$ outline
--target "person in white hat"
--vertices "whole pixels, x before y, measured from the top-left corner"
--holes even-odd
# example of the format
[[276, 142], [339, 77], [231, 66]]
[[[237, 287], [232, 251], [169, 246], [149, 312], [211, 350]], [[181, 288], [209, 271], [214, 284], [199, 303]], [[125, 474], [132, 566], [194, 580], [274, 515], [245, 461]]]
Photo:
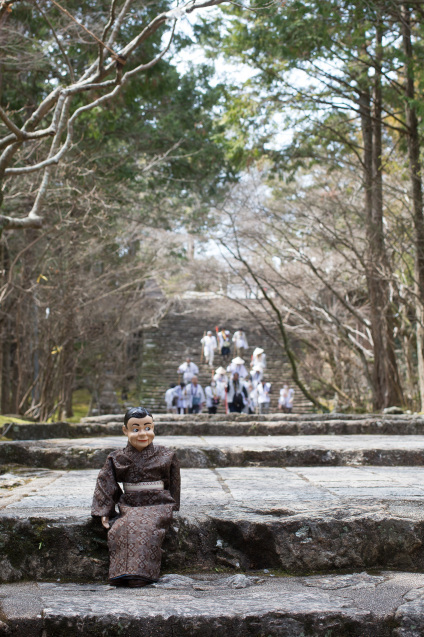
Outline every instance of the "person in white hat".
[[227, 384], [227, 377], [225, 368], [221, 366], [215, 370], [214, 379], [217, 383], [222, 383]]
[[252, 384], [254, 390], [258, 384], [263, 378], [263, 370], [261, 366], [257, 365], [258, 366], [254, 366], [250, 374], [251, 384], [252, 382]]
[[244, 364], [245, 361], [240, 357], [237, 357], [232, 360], [231, 364], [227, 367], [227, 371], [232, 375], [235, 373], [237, 373], [240, 379], [245, 379], [248, 375], [247, 369]]
[[226, 369], [221, 366], [216, 369], [214, 374], [213, 379], [216, 383], [216, 386], [219, 393], [220, 394], [225, 405], [225, 410], [227, 413], [227, 407], [226, 394], [228, 379]]
[[263, 349], [261, 348], [255, 348], [252, 355], [251, 362], [251, 368], [259, 366], [261, 367], [262, 371], [266, 369], [266, 355]]
[[205, 360], [210, 367], [213, 367], [214, 353], [217, 348], [217, 341], [216, 337], [211, 333], [213, 332], [209, 330], [205, 336], [200, 341], [203, 347], [203, 352]]

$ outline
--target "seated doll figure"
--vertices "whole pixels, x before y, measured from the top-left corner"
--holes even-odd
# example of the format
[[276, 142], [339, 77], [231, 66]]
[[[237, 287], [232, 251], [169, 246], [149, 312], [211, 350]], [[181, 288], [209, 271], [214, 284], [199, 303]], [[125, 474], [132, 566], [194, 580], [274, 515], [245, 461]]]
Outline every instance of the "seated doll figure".
[[[126, 447], [111, 453], [99, 473], [93, 499], [91, 515], [100, 517], [102, 524], [108, 531], [108, 544], [110, 561], [109, 576], [110, 583], [119, 586], [138, 587], [153, 583], [159, 579], [161, 560], [161, 548], [166, 531], [172, 519], [173, 511], [179, 509], [180, 495], [180, 473], [178, 459], [173, 451], [165, 447], [153, 445], [154, 433], [154, 425], [152, 416], [144, 407], [130, 408], [125, 414], [123, 432], [129, 440]], [[115, 510], [116, 503], [119, 510], [118, 515]], [[123, 482], [123, 491], [119, 484]]]

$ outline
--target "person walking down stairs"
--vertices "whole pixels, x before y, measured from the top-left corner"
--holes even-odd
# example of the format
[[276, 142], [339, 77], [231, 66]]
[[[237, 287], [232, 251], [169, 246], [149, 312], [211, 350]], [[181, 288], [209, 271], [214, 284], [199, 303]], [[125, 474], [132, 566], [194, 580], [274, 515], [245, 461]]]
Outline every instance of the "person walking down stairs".
[[176, 398], [176, 409], [178, 414], [183, 414], [187, 413], [188, 401], [188, 397], [186, 384], [182, 380], [179, 385], [174, 388], [174, 394]]
[[243, 329], [237, 329], [234, 333], [232, 340], [234, 344], [235, 354], [236, 356], [240, 356], [242, 354], [242, 350], [248, 350], [248, 344], [246, 335]]
[[218, 343], [220, 350], [223, 362], [227, 364], [230, 354], [230, 348], [231, 344], [230, 340], [231, 336], [231, 332], [222, 328], [219, 332], [217, 328], [217, 335]]
[[247, 370], [244, 364], [246, 362], [241, 357], [237, 357], [232, 360], [231, 364], [227, 367], [227, 371], [233, 375], [237, 373], [241, 379], [247, 378], [248, 374]]
[[266, 361], [266, 355], [263, 349], [258, 347], [253, 351], [253, 352], [251, 360], [251, 368], [257, 367], [261, 367], [262, 371], [264, 371], [265, 370], [267, 366]]
[[261, 382], [263, 378], [263, 371], [262, 367], [258, 366], [255, 366], [250, 373], [250, 378], [253, 388], [254, 390], [260, 381]]
[[198, 366], [192, 362], [190, 357], [187, 357], [185, 362], [180, 365], [178, 369], [178, 374], [183, 375], [183, 380], [185, 384], [190, 383], [194, 375], [198, 375], [199, 371]]
[[208, 367], [213, 367], [214, 354], [217, 347], [217, 341], [216, 337], [211, 333], [213, 332], [209, 330], [205, 336], [200, 341], [202, 345], [203, 349], [203, 353], [205, 362], [210, 366]]
[[260, 414], [269, 414], [270, 403], [271, 397], [270, 398], [271, 387], [271, 383], [261, 380], [258, 384], [256, 388], [257, 400], [258, 409]]
[[225, 399], [225, 390], [221, 383], [218, 385], [216, 381], [212, 380], [209, 386], [205, 387], [206, 406], [209, 414], [216, 414], [218, 406], [220, 403], [220, 401]]
[[241, 413], [247, 404], [248, 400], [248, 394], [246, 386], [244, 382], [239, 378], [239, 374], [235, 372], [232, 377], [229, 381], [227, 387], [227, 398], [229, 410], [230, 412], [234, 412]]
[[225, 403], [225, 410], [227, 413], [227, 402], [225, 399], [226, 389], [228, 382], [228, 377], [225, 369], [221, 366], [216, 369], [214, 374], [213, 379], [216, 383], [218, 389], [223, 398], [222, 399]]
[[175, 383], [171, 383], [168, 389], [165, 394], [165, 401], [166, 405], [167, 413], [176, 413], [177, 407], [178, 398], [175, 393], [176, 386]]
[[196, 414], [201, 413], [206, 403], [205, 395], [202, 387], [198, 382], [197, 376], [193, 376], [190, 384], [188, 384], [187, 388], [188, 410], [190, 414]]
[[293, 408], [294, 396], [294, 388], [289, 388], [286, 383], [281, 390], [280, 388], [280, 393], [278, 403], [279, 410], [285, 413], [291, 413]]

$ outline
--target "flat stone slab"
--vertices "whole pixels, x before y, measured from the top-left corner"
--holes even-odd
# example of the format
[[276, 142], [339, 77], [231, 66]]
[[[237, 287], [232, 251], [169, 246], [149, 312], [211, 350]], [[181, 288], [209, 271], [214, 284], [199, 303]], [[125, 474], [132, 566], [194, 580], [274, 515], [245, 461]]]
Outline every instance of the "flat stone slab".
[[[274, 414], [267, 416], [262, 416], [239, 414], [217, 415], [177, 415], [167, 414], [155, 416], [157, 430], [163, 435], [241, 436], [274, 435], [349, 435], [366, 434], [389, 435], [424, 435], [424, 418], [420, 416], [385, 416], [367, 415], [313, 414], [295, 415]], [[0, 435], [12, 440], [38, 440], [56, 438], [73, 438], [120, 435], [122, 431], [123, 417], [114, 415], [94, 418], [86, 418], [79, 424], [72, 424], [64, 422], [54, 423], [42, 423], [6, 424], [0, 431]]]
[[[424, 467], [362, 467], [232, 468], [182, 470], [182, 511], [176, 515], [165, 540], [163, 568], [173, 570], [229, 568], [245, 570], [263, 568], [283, 570], [290, 573], [307, 573], [337, 569], [390, 568], [424, 571]], [[0, 578], [4, 581], [57, 578], [78, 581], [105, 580], [107, 576], [106, 532], [97, 520], [90, 517], [89, 511], [97, 471], [43, 471], [23, 470], [0, 476], [3, 483], [0, 516]]]
[[[201, 421], [258, 421], [262, 422], [285, 421], [314, 421], [349, 420], [366, 420], [372, 418], [377, 418], [387, 420], [393, 419], [406, 420], [424, 418], [419, 414], [378, 414], [374, 413], [362, 414], [347, 413], [347, 414], [334, 412], [325, 414], [312, 413], [300, 414], [293, 413], [289, 414], [282, 413], [277, 413], [261, 415], [240, 413], [218, 414], [212, 415], [207, 413], [197, 414], [154, 414], [155, 421], [180, 421], [188, 418], [198, 422]], [[117, 421], [123, 422], [124, 414], [109, 414], [87, 417], [81, 419], [82, 424], [102, 423], [104, 424]]]
[[424, 574], [382, 572], [375, 576], [364, 572], [344, 575], [281, 578], [263, 574], [259, 577], [244, 576], [166, 575], [155, 585], [140, 589], [116, 589], [107, 585], [46, 583], [11, 584], [2, 586], [0, 594], [0, 635], [18, 637], [57, 637], [106, 635], [110, 637], [151, 637], [156, 634], [165, 637], [212, 637], [228, 635], [235, 637], [302, 637], [309, 635], [316, 637], [422, 637], [424, 630]]
[[[177, 451], [182, 467], [189, 468], [259, 466], [335, 466], [339, 465], [410, 466], [424, 466], [424, 436], [357, 436], [258, 436], [254, 437], [228, 436], [156, 436], [156, 442]], [[101, 468], [110, 452], [125, 446], [127, 439], [122, 435], [118, 437], [88, 438], [74, 440], [62, 439], [39, 441], [24, 441], [0, 442], [0, 463], [59, 469], [72, 469]]]

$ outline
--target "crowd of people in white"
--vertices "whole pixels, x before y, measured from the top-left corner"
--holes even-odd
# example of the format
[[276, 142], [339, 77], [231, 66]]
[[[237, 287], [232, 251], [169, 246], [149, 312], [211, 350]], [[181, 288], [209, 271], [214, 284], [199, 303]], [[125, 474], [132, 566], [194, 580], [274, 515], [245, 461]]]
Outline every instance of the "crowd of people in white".
[[[215, 414], [220, 404], [224, 405], [226, 413], [231, 412], [254, 414], [265, 414], [269, 412], [272, 388], [271, 383], [265, 380], [266, 366], [266, 354], [262, 348], [256, 347], [252, 353], [249, 372], [241, 355], [248, 350], [247, 339], [243, 329], [236, 330], [231, 338], [229, 330], [216, 328], [216, 335], [211, 331], [207, 331], [200, 341], [202, 346], [201, 363], [204, 361], [211, 369], [211, 383], [203, 389], [198, 380], [199, 368], [189, 357], [178, 367], [179, 384], [171, 384], [165, 395], [167, 411], [171, 413], [200, 413], [206, 408], [209, 414]], [[294, 390], [285, 384], [279, 393], [278, 406], [281, 411], [291, 413], [293, 408]], [[215, 351], [219, 348], [222, 365], [214, 370]], [[231, 345], [233, 345], [235, 357], [230, 361]]]

